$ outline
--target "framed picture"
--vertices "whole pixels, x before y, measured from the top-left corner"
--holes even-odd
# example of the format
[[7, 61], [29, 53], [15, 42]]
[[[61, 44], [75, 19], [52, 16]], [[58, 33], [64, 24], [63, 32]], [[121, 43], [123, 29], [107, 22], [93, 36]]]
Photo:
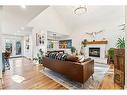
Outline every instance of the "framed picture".
[[26, 37], [26, 50], [29, 50], [30, 45], [29, 44], [29, 37]]
[[60, 40], [59, 43], [59, 48], [62, 49], [71, 48], [72, 46], [72, 40], [71, 39], [69, 40]]
[[45, 34], [40, 33], [36, 33], [36, 46], [44, 45], [45, 41]]

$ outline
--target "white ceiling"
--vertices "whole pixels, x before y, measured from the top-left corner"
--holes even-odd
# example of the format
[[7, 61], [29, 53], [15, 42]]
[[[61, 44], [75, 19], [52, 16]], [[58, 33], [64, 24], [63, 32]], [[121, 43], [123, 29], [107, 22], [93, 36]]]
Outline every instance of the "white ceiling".
[[52, 6], [63, 20], [65, 21], [66, 25], [67, 26], [71, 29], [75, 28], [76, 26], [76, 28], [90, 25], [95, 25], [97, 23], [101, 23], [105, 22], [105, 23], [110, 21], [110, 22], [114, 21], [119, 18], [122, 19], [119, 17], [123, 16], [124, 10], [124, 6], [87, 6], [87, 12], [85, 14], [81, 15], [75, 15], [74, 12], [73, 12], [76, 7], [74, 6]]
[[[95, 25], [98, 23], [101, 23], [112, 22], [119, 18], [119, 17], [123, 17], [124, 10], [124, 6], [87, 6], [87, 12], [85, 14], [81, 15], [75, 15], [74, 12], [73, 12], [76, 7], [77, 6], [51, 6], [56, 12], [65, 24], [68, 29], [73, 31], [73, 29], [80, 27]], [[40, 14], [43, 10], [44, 10], [49, 6], [28, 6], [24, 9], [19, 6], [3, 6], [3, 28], [4, 34], [20, 34], [24, 35], [29, 34], [32, 29], [32, 27], [26, 27], [24, 26], [29, 22], [35, 17]], [[21, 28], [21, 27], [25, 27], [25, 30], [24, 28], [24, 32]], [[60, 36], [62, 35], [57, 34]]]
[[[48, 7], [49, 6], [26, 6], [26, 8], [22, 8], [19, 6], [3, 6], [3, 33], [6, 34], [20, 34], [18, 35], [23, 34], [28, 34], [27, 32], [31, 31], [32, 28], [31, 27], [27, 28], [29, 27], [25, 27], [28, 22], [30, 21], [40, 13]], [[22, 28], [20, 27], [24, 27], [24, 31], [20, 29]], [[28, 29], [25, 29], [26, 28]], [[20, 33], [21, 32], [23, 33]]]

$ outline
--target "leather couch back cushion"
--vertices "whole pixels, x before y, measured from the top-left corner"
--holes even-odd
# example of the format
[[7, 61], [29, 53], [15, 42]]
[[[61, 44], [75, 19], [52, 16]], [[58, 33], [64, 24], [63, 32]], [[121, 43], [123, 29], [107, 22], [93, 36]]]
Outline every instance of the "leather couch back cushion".
[[66, 61], [78, 62], [78, 57], [70, 55], [68, 55], [66, 59]]

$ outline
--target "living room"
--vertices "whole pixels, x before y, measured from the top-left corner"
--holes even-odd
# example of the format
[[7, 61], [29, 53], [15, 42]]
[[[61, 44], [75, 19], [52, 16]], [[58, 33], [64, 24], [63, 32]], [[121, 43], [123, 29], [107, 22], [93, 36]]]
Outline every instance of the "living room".
[[[20, 48], [22, 52], [20, 56], [15, 56], [15, 53], [12, 57], [19, 57], [17, 58], [13, 58], [9, 59], [11, 66], [10, 70], [5, 71], [5, 74], [3, 78], [3, 89], [45, 89], [54, 89], [53, 86], [48, 87], [48, 83], [44, 88], [41, 84], [40, 88], [38, 83], [34, 84], [30, 86], [29, 80], [27, 84], [24, 83], [28, 77], [23, 72], [23, 75], [18, 74], [20, 71], [27, 70], [29, 71], [34, 68], [39, 69], [37, 72], [33, 72], [36, 77], [36, 73], [40, 75], [44, 76], [52, 83], [51, 79], [57, 83], [51, 85], [58, 85], [63, 89], [123, 89], [123, 87], [115, 86], [114, 79], [112, 79], [114, 76], [114, 69], [112, 69], [114, 60], [109, 53], [110, 48], [125, 48], [125, 40], [122, 38], [125, 38], [125, 30], [124, 32], [125, 24], [125, 6], [81, 6], [77, 7], [73, 6], [25, 6], [23, 9], [19, 6], [2, 6], [1, 12], [4, 12], [3, 28], [1, 36], [1, 43], [3, 52], [6, 50], [5, 45], [6, 40], [9, 39], [9, 41], [13, 39], [13, 43], [15, 43], [14, 39], [15, 40], [21, 41], [22, 47]], [[49, 56], [52, 58], [53, 54], [51, 55], [46, 52], [63, 52], [69, 55], [75, 56], [80, 59], [85, 60], [85, 65], [81, 65], [83, 69], [88, 65], [90, 69], [90, 73], [85, 75], [80, 75], [79, 78], [85, 77], [83, 81], [83, 85], [60, 75], [54, 72], [47, 70], [50, 66], [44, 63], [49, 63], [62, 62], [57, 60], [49, 60], [45, 59], [40, 60], [39, 57]], [[80, 71], [73, 70], [73, 65], [70, 66], [71, 70], [69, 71], [69, 67], [65, 67], [67, 72], [72, 72], [78, 75]], [[51, 69], [64, 73], [67, 78], [69, 75], [60, 70], [56, 69], [57, 66]], [[9, 82], [4, 79], [7, 79], [7, 74], [13, 85], [6, 84]], [[81, 9], [79, 8], [83, 8], [82, 13], [78, 13], [77, 9]], [[10, 73], [14, 73], [13, 70], [17, 70], [15, 75], [11, 75]], [[70, 73], [72, 75], [71, 79], [79, 80]], [[21, 83], [17, 84], [15, 80], [21, 80]], [[122, 40], [123, 43], [119, 45], [119, 40]], [[25, 62], [26, 67], [21, 68]], [[110, 88], [110, 85], [106, 85], [104, 84], [110, 84], [114, 85]], [[22, 87], [21, 84], [25, 85], [29, 85], [29, 86]], [[107, 76], [111, 76], [109, 80], [105, 79], [109, 77]], [[33, 67], [28, 65], [32, 63]], [[32, 79], [31, 83], [36, 80]], [[73, 61], [76, 57], [72, 57]], [[12, 64], [16, 64], [15, 68]], [[89, 71], [85, 69], [85, 73]], [[29, 78], [33, 77], [32, 74]], [[13, 28], [11, 27], [13, 22]], [[67, 64], [64, 61], [63, 64]], [[74, 62], [70, 62], [71, 65]], [[18, 24], [16, 23], [18, 19]], [[46, 69], [42, 67], [47, 67]], [[79, 79], [81, 83], [81, 81], [83, 80]], [[10, 20], [10, 23], [7, 21]], [[41, 82], [42, 84], [45, 82]], [[21, 13], [18, 15], [16, 14]], [[16, 46], [11, 46], [14, 47]], [[94, 67], [93, 65], [94, 62]], [[77, 67], [78, 68], [81, 66]]]

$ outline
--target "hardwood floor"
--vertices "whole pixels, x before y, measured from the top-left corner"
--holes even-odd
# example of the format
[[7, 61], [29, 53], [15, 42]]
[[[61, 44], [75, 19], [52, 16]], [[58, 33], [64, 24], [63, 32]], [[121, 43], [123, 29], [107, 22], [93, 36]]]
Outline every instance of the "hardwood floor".
[[113, 80], [114, 76], [114, 65], [112, 64], [110, 64], [110, 67], [103, 80], [100, 85], [98, 89], [108, 89], [106, 90], [111, 89], [109, 90], [117, 89], [115, 90], [119, 89], [123, 89], [121, 87], [114, 83], [114, 78]]
[[[49, 78], [41, 73], [40, 72], [41, 68], [42, 70], [42, 65], [36, 65], [30, 64], [32, 63], [28, 60], [24, 58], [14, 58], [16, 59], [11, 59], [10, 62], [11, 65], [11, 69], [6, 71], [4, 75], [4, 84], [2, 88], [5, 89], [66, 89], [66, 88]], [[24, 78], [26, 79], [24, 81], [20, 83], [19, 83], [15, 81], [20, 80], [20, 77], [22, 78], [21, 79]], [[19, 77], [17, 78], [13, 78], [14, 75], [18, 76], [21, 76]]]
[[[15, 58], [10, 60], [11, 68], [11, 69], [6, 71], [3, 76], [4, 78], [4, 83], [2, 87], [2, 89], [60, 89], [64, 90], [62, 89], [68, 89], [58, 83], [49, 78], [41, 73], [40, 74], [40, 70], [44, 67], [41, 65], [33, 65], [31, 61], [25, 58]], [[98, 89], [121, 89], [118, 85], [114, 84], [113, 79], [113, 65], [110, 65], [110, 68], [108, 72], [104, 78], [104, 79], [100, 85]], [[25, 81], [22, 81], [23, 80]]]

